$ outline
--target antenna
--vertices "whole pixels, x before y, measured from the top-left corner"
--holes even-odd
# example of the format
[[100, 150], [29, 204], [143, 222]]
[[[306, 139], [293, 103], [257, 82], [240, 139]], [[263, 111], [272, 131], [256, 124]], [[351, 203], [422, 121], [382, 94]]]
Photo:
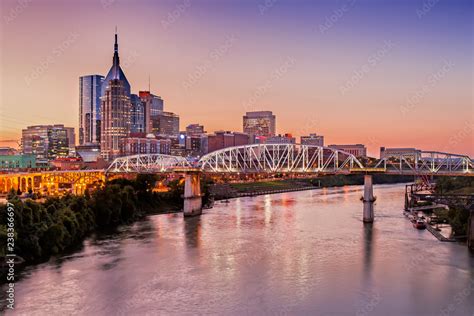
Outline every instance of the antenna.
[[148, 90], [151, 94], [150, 83], [150, 74], [149, 76], [148, 80], [149, 78], [148, 83], [148, 87], [149, 89]]

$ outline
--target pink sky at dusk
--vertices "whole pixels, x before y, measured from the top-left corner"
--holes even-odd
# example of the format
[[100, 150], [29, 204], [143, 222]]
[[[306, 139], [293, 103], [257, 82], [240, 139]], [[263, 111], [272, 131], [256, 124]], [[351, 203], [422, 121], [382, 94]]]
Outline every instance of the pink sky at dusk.
[[219, 129], [242, 131], [242, 116], [246, 110], [272, 110], [277, 117], [277, 132], [298, 136], [313, 133], [325, 135], [325, 144], [342, 143], [366, 143], [370, 154], [378, 157], [379, 147], [410, 147], [474, 155], [473, 48], [472, 13], [456, 8], [435, 7], [421, 19], [416, 13], [416, 6], [402, 5], [393, 8], [364, 1], [351, 7], [325, 31], [319, 27], [341, 6], [330, 0], [319, 6], [278, 3], [262, 13], [257, 5], [266, 1], [223, 2], [203, 1], [167, 1], [157, 4], [146, 1], [28, 1], [18, 10], [22, 2], [8, 0], [1, 3], [0, 141], [19, 139], [26, 125], [61, 123], [78, 128], [79, 75], [106, 74], [112, 62], [114, 27], [118, 27], [121, 63], [134, 92], [148, 89], [148, 76], [151, 75], [151, 90], [165, 99], [165, 110], [180, 114], [182, 130], [190, 123], [202, 123], [209, 133]]

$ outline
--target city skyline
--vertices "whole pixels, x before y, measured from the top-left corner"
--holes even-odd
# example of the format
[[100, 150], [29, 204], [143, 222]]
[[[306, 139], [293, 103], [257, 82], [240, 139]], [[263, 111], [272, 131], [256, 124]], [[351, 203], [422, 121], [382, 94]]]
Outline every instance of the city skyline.
[[[148, 79], [151, 75], [151, 92], [161, 96], [166, 100], [166, 109], [181, 116], [181, 129], [192, 123], [202, 123], [208, 131], [225, 130], [242, 131], [241, 118], [247, 111], [260, 110], [272, 111], [278, 117], [277, 134], [290, 133], [297, 137], [314, 133], [324, 135], [328, 143], [361, 143], [367, 145], [369, 154], [376, 157], [381, 146], [444, 150], [461, 154], [474, 155], [473, 132], [472, 74], [472, 44], [472, 29], [468, 29], [473, 5], [467, 1], [455, 1], [450, 4], [439, 3], [425, 11], [422, 2], [395, 1], [389, 6], [380, 7], [371, 1], [312, 4], [304, 2], [296, 9], [284, 1], [265, 6], [265, 2], [246, 3], [238, 8], [231, 3], [219, 4], [207, 1], [198, 5], [185, 1], [181, 5], [166, 3], [146, 12], [140, 3], [136, 4], [107, 1], [87, 2], [81, 5], [52, 2], [42, 8], [30, 2], [9, 19], [11, 10], [19, 5], [15, 0], [2, 3], [4, 11], [2, 42], [9, 43], [2, 52], [1, 140], [20, 138], [21, 130], [27, 126], [45, 124], [64, 124], [78, 129], [78, 96], [77, 77], [93, 74], [105, 75], [110, 63], [111, 36], [117, 23], [121, 40], [121, 63], [131, 83], [132, 93], [148, 89]], [[132, 8], [144, 14], [158, 14], [151, 22], [135, 25], [126, 18], [126, 10]], [[103, 12], [111, 13], [101, 23], [100, 30], [92, 30], [83, 18], [85, 14], [94, 17]], [[39, 25], [34, 32], [42, 32], [44, 36], [35, 36], [27, 26], [42, 17], [50, 22]], [[387, 17], [390, 8], [394, 17], [386, 19], [385, 30], [373, 29], [382, 17]], [[358, 17], [363, 17], [369, 9], [380, 13], [361, 23]], [[249, 19], [250, 27], [239, 21], [223, 21], [228, 16]], [[350, 26], [363, 33], [350, 39], [346, 33]], [[297, 23], [291, 16], [304, 8], [307, 12]], [[204, 19], [217, 10], [223, 14], [210, 20]], [[366, 45], [350, 46], [353, 40], [363, 40]], [[56, 14], [65, 14], [59, 22], [51, 18]], [[54, 23], [61, 23], [66, 26], [57, 30]], [[196, 31], [196, 23], [202, 23], [203, 28]], [[19, 40], [15, 35], [29, 31]], [[410, 71], [397, 68], [404, 63]], [[346, 56], [344, 49], [353, 48]], [[430, 30], [420, 39], [420, 33]]]

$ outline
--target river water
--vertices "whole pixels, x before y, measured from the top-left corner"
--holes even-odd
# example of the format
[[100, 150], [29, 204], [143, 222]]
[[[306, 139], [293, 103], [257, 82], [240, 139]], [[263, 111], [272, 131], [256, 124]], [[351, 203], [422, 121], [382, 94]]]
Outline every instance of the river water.
[[221, 202], [198, 218], [183, 219], [182, 214], [154, 215], [131, 226], [121, 228], [120, 233], [88, 239], [81, 251], [24, 270], [16, 287], [16, 315], [165, 315], [169, 314], [270, 315], [302, 314], [321, 315], [474, 315], [474, 258], [462, 244], [440, 242], [427, 231], [417, 231], [402, 214], [404, 185], [383, 185], [375, 187], [376, 203], [376, 221], [371, 227], [362, 224], [362, 186], [353, 186], [235, 199], [226, 204]]

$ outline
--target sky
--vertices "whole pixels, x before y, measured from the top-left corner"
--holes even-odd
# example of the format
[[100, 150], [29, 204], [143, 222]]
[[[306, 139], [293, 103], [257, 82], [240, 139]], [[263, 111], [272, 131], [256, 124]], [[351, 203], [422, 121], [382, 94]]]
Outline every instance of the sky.
[[112, 63], [115, 26], [118, 30], [120, 61], [134, 93], [148, 89], [148, 77], [152, 92], [165, 100], [165, 110], [180, 114], [180, 129], [192, 123], [201, 123], [209, 133], [218, 130], [242, 131], [242, 117], [247, 110], [272, 110], [277, 118], [277, 133], [290, 133], [297, 136], [315, 133], [325, 135], [325, 144], [365, 144], [370, 154], [378, 157], [379, 147], [414, 147], [425, 150], [437, 150], [474, 156], [474, 113], [473, 0], [313, 0], [180, 0], [176, 1], [108, 0], [61, 1], [57, 0], [2, 0], [0, 6], [0, 146], [10, 145], [21, 137], [21, 129], [29, 125], [60, 123], [78, 128], [79, 97], [79, 75], [106, 74]]

